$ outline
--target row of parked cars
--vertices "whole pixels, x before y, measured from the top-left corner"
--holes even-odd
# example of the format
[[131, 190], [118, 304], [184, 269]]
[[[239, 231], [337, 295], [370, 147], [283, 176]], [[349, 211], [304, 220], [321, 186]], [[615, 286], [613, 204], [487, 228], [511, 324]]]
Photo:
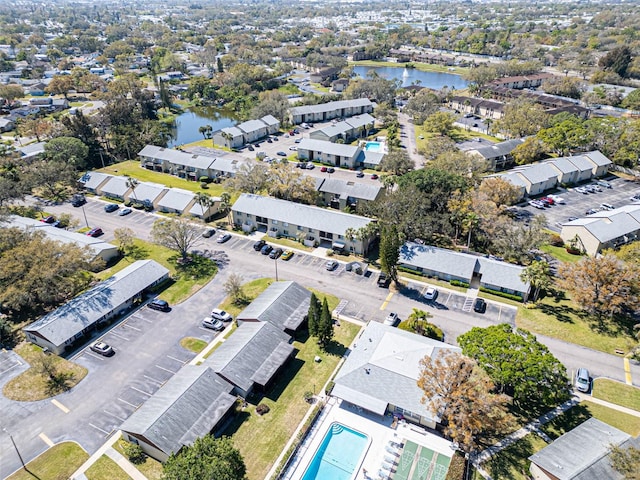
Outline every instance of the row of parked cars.
[[295, 254], [290, 250], [286, 250], [286, 251], [279, 247], [275, 247], [275, 248], [261, 239], [255, 242], [253, 246], [254, 251], [258, 251], [264, 255], [268, 255], [272, 259], [277, 259], [281, 257], [284, 260], [288, 260]]

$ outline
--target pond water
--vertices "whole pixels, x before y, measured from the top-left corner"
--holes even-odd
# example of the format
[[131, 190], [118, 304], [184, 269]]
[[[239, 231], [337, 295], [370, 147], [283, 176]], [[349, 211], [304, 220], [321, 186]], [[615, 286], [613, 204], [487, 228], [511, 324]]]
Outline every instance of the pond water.
[[199, 127], [210, 125], [214, 132], [219, 129], [234, 126], [238, 121], [233, 113], [216, 107], [193, 107], [180, 114], [175, 120], [175, 125], [172, 130], [172, 137], [167, 146], [173, 147], [190, 143], [204, 139], [203, 135], [199, 131]]
[[438, 90], [446, 86], [450, 88], [463, 89], [468, 86], [468, 82], [459, 75], [451, 73], [431, 72], [421, 71], [415, 68], [409, 69], [401, 66], [397, 67], [382, 67], [354, 66], [354, 73], [366, 79], [368, 71], [374, 71], [380, 76], [387, 79], [397, 79], [402, 82], [401, 86], [405, 87], [419, 81], [420, 86], [426, 87]]

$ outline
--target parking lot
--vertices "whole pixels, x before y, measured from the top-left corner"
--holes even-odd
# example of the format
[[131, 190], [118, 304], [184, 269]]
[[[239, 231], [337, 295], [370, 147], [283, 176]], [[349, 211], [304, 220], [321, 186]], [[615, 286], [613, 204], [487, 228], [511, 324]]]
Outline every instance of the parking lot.
[[601, 191], [593, 193], [581, 193], [576, 191], [574, 187], [567, 189], [559, 189], [553, 193], [564, 199], [564, 204], [555, 204], [542, 210], [532, 207], [525, 202], [520, 205], [522, 210], [527, 213], [522, 216], [521, 220], [525, 221], [528, 216], [543, 214], [547, 217], [549, 229], [560, 233], [562, 224], [568, 222], [571, 217], [584, 218], [588, 210], [592, 209], [600, 211], [605, 209], [601, 206], [604, 202], [616, 208], [633, 203], [630, 198], [640, 191], [640, 184], [632, 180], [628, 180], [611, 175], [605, 179], [612, 185], [611, 189], [601, 187]]

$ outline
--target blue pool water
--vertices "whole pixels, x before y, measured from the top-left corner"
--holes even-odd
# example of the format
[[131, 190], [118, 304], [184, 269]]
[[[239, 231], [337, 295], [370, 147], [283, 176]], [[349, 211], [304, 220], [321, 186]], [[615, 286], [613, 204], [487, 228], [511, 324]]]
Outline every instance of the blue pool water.
[[368, 436], [338, 423], [333, 423], [325, 435], [305, 473], [302, 480], [349, 480], [361, 461], [363, 452], [368, 442]]
[[379, 142], [366, 142], [365, 147], [365, 151], [380, 152], [381, 150], [381, 143]]

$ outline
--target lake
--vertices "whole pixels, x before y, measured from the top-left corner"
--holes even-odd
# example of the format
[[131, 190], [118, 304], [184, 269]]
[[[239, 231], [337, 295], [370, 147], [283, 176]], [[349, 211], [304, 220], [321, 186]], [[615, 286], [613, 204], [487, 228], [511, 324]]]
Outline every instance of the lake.
[[438, 90], [445, 86], [457, 89], [463, 89], [468, 86], [468, 82], [459, 75], [450, 73], [430, 72], [421, 71], [415, 68], [410, 69], [402, 67], [382, 67], [354, 66], [354, 73], [366, 79], [368, 72], [373, 70], [380, 76], [387, 79], [397, 79], [402, 82], [401, 86], [405, 87], [410, 85], [414, 82], [419, 81], [420, 86], [426, 87]]
[[214, 132], [219, 129], [234, 126], [238, 121], [233, 113], [216, 107], [193, 107], [175, 118], [175, 125], [172, 131], [172, 137], [167, 146], [173, 147], [190, 143], [204, 139], [203, 135], [198, 131], [201, 126], [211, 125]]

